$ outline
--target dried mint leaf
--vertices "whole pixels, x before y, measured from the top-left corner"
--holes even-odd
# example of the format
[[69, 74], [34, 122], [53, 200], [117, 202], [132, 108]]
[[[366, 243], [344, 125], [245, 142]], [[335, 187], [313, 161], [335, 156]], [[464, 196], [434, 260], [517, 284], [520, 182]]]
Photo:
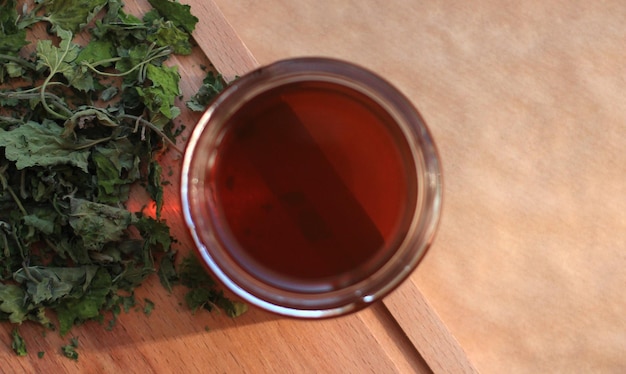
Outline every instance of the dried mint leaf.
[[74, 337], [70, 339], [70, 343], [61, 347], [61, 350], [64, 356], [70, 359], [77, 361], [79, 357], [79, 355], [77, 351], [76, 352], [76, 348], [78, 348], [78, 337]]
[[22, 217], [24, 224], [31, 227], [44, 234], [49, 235], [53, 234], [57, 227], [56, 222], [59, 217], [58, 212], [53, 209], [48, 208], [44, 207], [38, 207], [34, 209], [33, 213], [26, 215]]
[[172, 292], [172, 287], [179, 283], [180, 279], [179, 275], [176, 269], [175, 260], [175, 252], [169, 252], [161, 258], [159, 266], [158, 274], [160, 282], [163, 287], [170, 292]]
[[191, 9], [189, 5], [185, 5], [174, 1], [166, 0], [149, 0], [149, 2], [153, 8], [157, 10], [160, 15], [173, 22], [177, 26], [182, 28], [189, 33], [193, 33], [196, 23], [200, 20], [191, 14]]
[[102, 67], [108, 67], [112, 65], [112, 60], [116, 55], [115, 46], [113, 42], [109, 40], [96, 40], [91, 42], [82, 48], [74, 61], [76, 64], [80, 64], [84, 62], [91, 63], [91, 64], [102, 61], [107, 61], [99, 65]]
[[148, 316], [151, 314], [155, 307], [155, 306], [154, 302], [149, 299], [145, 298], [144, 299], [144, 305], [143, 312]]
[[72, 42], [73, 35], [72, 32], [65, 29], [57, 29], [57, 34], [61, 39], [59, 47], [56, 47], [51, 40], [45, 39], [38, 41], [36, 50], [37, 50], [38, 61], [37, 68], [41, 69], [46, 67], [50, 69], [50, 76], [59, 73], [65, 74], [72, 71], [74, 67], [71, 64], [78, 56], [80, 49], [79, 45]]
[[106, 303], [107, 297], [111, 291], [112, 281], [110, 274], [103, 268], [99, 268], [93, 278], [86, 290], [78, 297], [69, 297], [64, 299], [58, 306], [56, 310], [59, 321], [60, 334], [65, 335], [72, 327], [76, 323], [100, 317], [101, 309]]
[[181, 29], [175, 26], [173, 22], [169, 21], [163, 21], [163, 19], [156, 19], [152, 25], [155, 30], [154, 32], [148, 34], [147, 39], [148, 40], [155, 43], [160, 46], [170, 46], [175, 53], [182, 55], [189, 55], [192, 51], [192, 47], [187, 33]]
[[[17, 0], [0, 0], [0, 53], [12, 55], [16, 55], [19, 50], [29, 42], [26, 39], [26, 30], [19, 28], [17, 24], [18, 14], [16, 10], [17, 6]], [[0, 82], [2, 82], [2, 68], [0, 64]]]
[[201, 86], [198, 91], [190, 100], [186, 102], [186, 106], [193, 111], [204, 111], [208, 105], [225, 87], [225, 85], [221, 74], [215, 74], [210, 70], [205, 77]]
[[87, 173], [88, 167], [89, 150], [76, 150], [73, 144], [61, 138], [64, 129], [54, 122], [46, 119], [41, 123], [30, 121], [9, 131], [0, 129], [0, 148], [4, 148], [6, 158], [11, 161], [14, 161], [18, 170], [36, 166], [45, 167], [49, 167], [61, 164], [67, 164], [75, 166]]
[[23, 267], [14, 273], [14, 280], [17, 282], [26, 286], [26, 296], [32, 303], [39, 304], [43, 302], [51, 302], [69, 297], [76, 298], [82, 296], [89, 288], [98, 270], [98, 266], [62, 267], [29, 266], [31, 267]]
[[133, 220], [133, 215], [125, 209], [76, 198], [70, 199], [71, 213], [69, 223], [74, 231], [82, 240], [82, 244], [88, 249], [95, 250], [99, 250], [103, 248], [104, 244], [121, 240], [125, 234], [127, 229]]
[[12, 348], [17, 355], [20, 356], [25, 356], [27, 355], [27, 351], [25, 342], [21, 335], [20, 335], [18, 330], [19, 329], [15, 328], [12, 331]]
[[99, 146], [95, 148], [91, 155], [94, 166], [95, 165], [98, 184], [98, 203], [114, 204], [120, 201], [124, 201], [128, 200], [131, 185], [135, 182], [141, 179], [140, 166], [140, 160], [132, 143], [126, 138], [122, 138], [114, 141], [110, 141], [104, 146]]
[[178, 114], [178, 108], [174, 107], [175, 99], [180, 95], [179, 82], [180, 76], [176, 66], [170, 67], [163, 66], [147, 65], [147, 78], [152, 82], [151, 86], [143, 88], [139, 87], [136, 88], [144, 103], [152, 112], [163, 114], [166, 118], [171, 119], [175, 118]]
[[[0, 320], [18, 324], [31, 320], [49, 328], [54, 327], [46, 312], [56, 311], [60, 334], [66, 334], [74, 325], [89, 320], [102, 320], [107, 313], [112, 316], [109, 327], [114, 325], [119, 314], [135, 306], [134, 289], [155, 272], [166, 289], [182, 284], [169, 227], [160, 217], [163, 205], [162, 170], [155, 155], [178, 134], [170, 121], [181, 112], [175, 103], [180, 94], [178, 69], [163, 64], [172, 53], [185, 54], [191, 51], [190, 33], [197, 21], [188, 6], [169, 1], [154, 0], [155, 9], [141, 18], [124, 13], [122, 0], [37, 0], [30, 12], [15, 0], [0, 0]], [[221, 308], [229, 315], [238, 315], [245, 307], [224, 297], [210, 277], [205, 273], [194, 282], [195, 305], [208, 309]], [[145, 189], [156, 208], [155, 218], [127, 210], [126, 205], [131, 187]], [[40, 22], [54, 33], [48, 38], [36, 38], [35, 53], [22, 53], [28, 29]], [[155, 306], [145, 299], [144, 310], [148, 315]], [[73, 357], [77, 344], [67, 346], [67, 354]], [[107, 102], [101, 106], [97, 98]]]
[[152, 199], [155, 203], [156, 207], [156, 217], [158, 221], [160, 218], [163, 205], [163, 189], [161, 179], [162, 181], [162, 168], [158, 162], [153, 161], [149, 164], [148, 177], [148, 183], [146, 189]]
[[21, 287], [11, 284], [0, 284], [0, 312], [6, 317], [1, 319], [7, 319], [13, 323], [20, 323], [25, 320], [28, 313], [32, 310], [32, 306], [28, 304], [25, 297], [26, 293]]
[[44, 2], [48, 13], [47, 19], [55, 29], [59, 28], [73, 32], [77, 32], [93, 19], [96, 14], [102, 9], [108, 0], [48, 0]]
[[211, 311], [216, 308], [220, 308], [230, 317], [235, 318], [245, 313], [248, 309], [247, 304], [234, 300], [232, 300], [225, 296], [222, 290], [215, 288], [215, 282], [207, 273], [203, 267], [199, 262], [196, 256], [192, 254], [183, 258], [179, 271], [180, 275], [181, 283], [189, 289], [185, 296], [185, 300], [189, 309], [195, 312], [201, 308]]

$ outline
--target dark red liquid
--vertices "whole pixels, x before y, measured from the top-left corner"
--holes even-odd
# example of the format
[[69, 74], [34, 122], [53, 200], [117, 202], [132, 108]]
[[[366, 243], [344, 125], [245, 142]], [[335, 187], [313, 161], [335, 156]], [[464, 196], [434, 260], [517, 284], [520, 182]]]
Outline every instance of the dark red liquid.
[[278, 87], [252, 100], [231, 117], [219, 146], [217, 158], [210, 171], [216, 198], [221, 204], [222, 213], [232, 237], [239, 248], [232, 248], [234, 259], [255, 276], [269, 282], [342, 284], [355, 282], [371, 273], [391, 255], [390, 251], [408, 228], [416, 198], [415, 174], [408, 146], [394, 122], [384, 110], [361, 93], [326, 82], [307, 82]]

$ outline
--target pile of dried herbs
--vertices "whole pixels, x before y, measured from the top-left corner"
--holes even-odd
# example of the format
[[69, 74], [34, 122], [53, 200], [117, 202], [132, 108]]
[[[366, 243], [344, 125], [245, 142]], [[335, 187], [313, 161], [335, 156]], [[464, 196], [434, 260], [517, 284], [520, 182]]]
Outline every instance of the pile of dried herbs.
[[[0, 319], [18, 324], [29, 319], [52, 328], [49, 310], [56, 313], [61, 334], [67, 333], [74, 324], [93, 319], [102, 320], [107, 312], [116, 317], [128, 302], [128, 295], [149, 276], [157, 272], [167, 288], [183, 279], [191, 289], [187, 298], [193, 308], [218, 306], [232, 317], [245, 311], [240, 303], [229, 301], [211, 282], [197, 283], [198, 276], [189, 272], [204, 272], [189, 258], [184, 261], [183, 275], [176, 270], [169, 227], [161, 218], [163, 199], [161, 168], [156, 158], [167, 147], [176, 147], [172, 120], [182, 112], [174, 103], [180, 94], [178, 69], [163, 64], [171, 54], [191, 54], [190, 35], [198, 19], [191, 14], [189, 6], [168, 0], [149, 0], [153, 8], [140, 18], [124, 12], [121, 0], [39, 0], [31, 4], [18, 4], [16, 0], [0, 0]], [[156, 217], [126, 210], [130, 189], [142, 186], [156, 206]], [[215, 88], [215, 76], [211, 76], [189, 107], [198, 111], [206, 102], [205, 94]], [[37, 26], [50, 36], [30, 43], [27, 36]]]

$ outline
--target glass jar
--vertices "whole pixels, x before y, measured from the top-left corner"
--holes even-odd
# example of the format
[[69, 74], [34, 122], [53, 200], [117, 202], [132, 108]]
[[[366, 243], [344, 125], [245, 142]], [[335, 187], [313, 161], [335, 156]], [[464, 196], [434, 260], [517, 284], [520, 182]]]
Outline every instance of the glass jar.
[[209, 106], [190, 136], [182, 164], [181, 193], [184, 217], [202, 262], [227, 287], [250, 304], [281, 315], [305, 318], [326, 318], [356, 311], [384, 297], [411, 274], [425, 254], [433, 239], [440, 218], [442, 191], [440, 161], [430, 133], [418, 112], [405, 96], [378, 75], [348, 62], [324, 58], [296, 58], [277, 62], [258, 69], [232, 82]]

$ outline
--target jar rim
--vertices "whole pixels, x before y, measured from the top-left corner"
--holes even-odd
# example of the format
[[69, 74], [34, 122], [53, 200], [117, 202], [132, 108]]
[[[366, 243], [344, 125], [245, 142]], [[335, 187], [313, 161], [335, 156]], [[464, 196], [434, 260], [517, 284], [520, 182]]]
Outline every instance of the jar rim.
[[[442, 180], [440, 160], [434, 142], [426, 125], [418, 111], [402, 93], [378, 75], [362, 67], [346, 61], [321, 57], [305, 57], [279, 61], [257, 69], [237, 79], [222, 92], [205, 111], [190, 136], [183, 158], [181, 178], [181, 196], [184, 220], [195, 243], [197, 252], [206, 266], [225, 286], [247, 302], [268, 311], [287, 316], [303, 318], [323, 318], [341, 315], [356, 311], [384, 297], [409, 276], [424, 256], [434, 239], [441, 213], [442, 191]], [[371, 277], [346, 287], [328, 291], [301, 293], [268, 285], [236, 269], [227, 269], [233, 266], [232, 262], [226, 266], [215, 251], [225, 251], [218, 235], [221, 228], [213, 220], [202, 217], [198, 209], [198, 190], [196, 185], [200, 182], [195, 174], [199, 168], [206, 168], [196, 157], [204, 137], [218, 137], [217, 129], [212, 123], [236, 112], [246, 101], [272, 87], [303, 80], [326, 80], [355, 89], [372, 99], [391, 115], [411, 146], [418, 182], [418, 199], [408, 235], [388, 261], [379, 268]], [[214, 158], [208, 157], [207, 163], [214, 162]]]

